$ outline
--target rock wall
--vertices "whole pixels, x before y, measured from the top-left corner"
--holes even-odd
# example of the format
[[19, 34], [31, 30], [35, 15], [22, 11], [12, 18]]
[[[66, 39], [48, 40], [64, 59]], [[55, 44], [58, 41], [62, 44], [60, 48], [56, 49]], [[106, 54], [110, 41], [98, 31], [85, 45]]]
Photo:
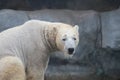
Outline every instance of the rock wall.
[[116, 10], [108, 12], [101, 13], [102, 28], [103, 34], [103, 47], [120, 48], [120, 34], [119, 36], [120, 32], [120, 16], [119, 18], [120, 14], [120, 9], [119, 9], [117, 10]]
[[119, 27], [120, 15], [120, 9], [112, 11], [99, 13], [91, 10], [85, 11], [62, 10], [47, 10], [49, 9], [34, 11], [20, 11], [10, 10], [4, 9], [6, 10], [0, 10], [0, 31], [2, 31], [15, 26], [23, 24], [24, 22], [29, 20], [31, 19], [35, 19], [48, 21], [55, 22], [60, 22], [67, 23], [73, 25], [79, 25], [79, 27], [80, 41], [77, 49], [75, 54], [72, 59], [68, 60], [64, 59], [63, 55], [62, 54], [58, 52], [54, 53], [55, 54], [51, 56], [49, 66], [46, 72], [45, 79], [48, 80], [77, 80], [118, 80], [120, 79], [119, 75], [120, 75], [120, 59], [119, 39], [119, 35], [120, 31]]

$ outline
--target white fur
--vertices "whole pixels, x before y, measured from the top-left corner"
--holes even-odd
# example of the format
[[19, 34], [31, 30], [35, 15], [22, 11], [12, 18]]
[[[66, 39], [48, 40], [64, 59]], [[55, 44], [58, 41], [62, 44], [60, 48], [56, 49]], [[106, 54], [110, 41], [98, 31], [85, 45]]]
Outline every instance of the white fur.
[[[68, 55], [65, 49], [72, 47], [76, 48], [77, 45], [79, 40], [78, 39], [78, 31], [71, 26], [67, 24], [59, 23], [54, 23], [42, 21], [35, 20], [31, 20], [22, 25], [18, 26], [14, 28], [9, 29], [0, 33], [0, 58], [2, 58], [6, 56], [15, 56], [19, 58], [22, 62], [26, 70], [26, 74], [27, 80], [44, 80], [44, 75], [48, 62], [50, 54], [50, 52], [58, 50], [63, 51], [65, 55]], [[67, 35], [67, 37], [65, 38], [69, 39], [64, 43], [62, 41], [63, 35]], [[77, 38], [77, 39], [75, 42], [72, 38], [73, 36]], [[13, 80], [15, 80], [14, 78]]]

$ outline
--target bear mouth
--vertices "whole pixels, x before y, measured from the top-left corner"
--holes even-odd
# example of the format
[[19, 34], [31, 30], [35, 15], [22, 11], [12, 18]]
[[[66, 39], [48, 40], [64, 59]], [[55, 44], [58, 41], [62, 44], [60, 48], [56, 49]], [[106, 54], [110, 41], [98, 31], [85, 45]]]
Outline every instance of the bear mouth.
[[73, 52], [68, 52], [69, 55], [73, 55]]

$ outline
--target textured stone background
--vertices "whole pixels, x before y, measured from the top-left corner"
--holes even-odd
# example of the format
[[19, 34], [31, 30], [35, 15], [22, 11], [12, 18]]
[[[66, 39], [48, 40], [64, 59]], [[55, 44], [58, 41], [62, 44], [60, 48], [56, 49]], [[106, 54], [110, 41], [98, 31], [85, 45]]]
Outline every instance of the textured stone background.
[[67, 23], [73, 25], [77, 24], [79, 27], [80, 40], [79, 45], [73, 58], [69, 60], [65, 59], [62, 54], [58, 52], [54, 53], [55, 54], [51, 56], [49, 66], [46, 72], [45, 79], [48, 80], [120, 80], [120, 9], [115, 10], [111, 11], [103, 12], [100, 13], [95, 11], [89, 10], [80, 11], [66, 10], [51, 10], [47, 9], [35, 11], [19, 11], [7, 9], [2, 9], [4, 10], [0, 10], [0, 31], [2, 31], [15, 26], [20, 25], [27, 21], [31, 19], [35, 19], [48, 21], [55, 22], [60, 22]]

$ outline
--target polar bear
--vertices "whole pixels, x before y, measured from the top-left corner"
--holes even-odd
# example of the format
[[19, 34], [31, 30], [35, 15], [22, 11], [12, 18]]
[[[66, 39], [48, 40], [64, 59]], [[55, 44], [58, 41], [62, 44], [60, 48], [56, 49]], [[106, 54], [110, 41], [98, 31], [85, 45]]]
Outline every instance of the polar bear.
[[78, 26], [77, 25], [73, 27], [73, 26], [67, 24], [54, 22], [50, 22], [35, 20], [32, 20], [28, 21], [22, 25], [6, 30], [0, 33], [0, 80], [44, 80], [44, 74], [48, 64], [50, 54], [52, 54], [51, 52], [57, 51], [61, 51], [63, 52], [65, 56], [69, 57], [73, 55], [78, 44], [79, 40]]

